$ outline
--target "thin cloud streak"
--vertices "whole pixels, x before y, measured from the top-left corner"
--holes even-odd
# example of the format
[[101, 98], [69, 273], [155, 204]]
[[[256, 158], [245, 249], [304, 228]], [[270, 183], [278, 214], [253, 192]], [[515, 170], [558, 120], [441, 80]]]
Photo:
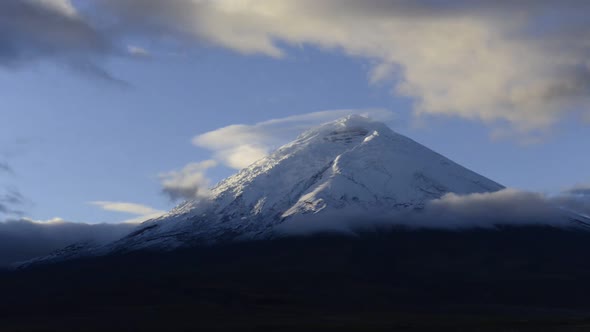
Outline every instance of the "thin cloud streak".
[[146, 215], [156, 213], [161, 211], [145, 205], [133, 203], [124, 202], [102, 201], [93, 201], [95, 202], [90, 202], [90, 204], [98, 206], [105, 210], [109, 211], [122, 212], [131, 214], [142, 215]]
[[124, 202], [106, 201], [94, 201], [89, 203], [89, 204], [97, 206], [106, 211], [110, 211], [124, 213], [128, 214], [137, 215], [138, 217], [133, 218], [122, 221], [121, 223], [126, 223], [135, 224], [159, 217], [166, 213], [166, 211], [155, 209], [151, 207], [141, 204]]

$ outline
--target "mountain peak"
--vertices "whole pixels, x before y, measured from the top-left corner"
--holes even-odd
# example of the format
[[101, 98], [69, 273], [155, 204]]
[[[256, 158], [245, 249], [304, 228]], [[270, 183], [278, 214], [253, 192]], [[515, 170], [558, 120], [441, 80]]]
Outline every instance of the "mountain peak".
[[321, 136], [324, 140], [334, 142], [346, 142], [350, 143], [353, 139], [367, 136], [376, 132], [381, 132], [387, 134], [393, 134], [392, 130], [383, 123], [375, 121], [365, 116], [353, 114], [322, 125], [311, 129], [305, 132], [298, 137], [298, 139], [303, 139], [315, 136]]
[[368, 130], [376, 126], [385, 126], [385, 124], [381, 122], [374, 121], [369, 117], [361, 115], [356, 114], [353, 114], [343, 117], [323, 125], [326, 126], [337, 126], [343, 129], [350, 128], [364, 128]]

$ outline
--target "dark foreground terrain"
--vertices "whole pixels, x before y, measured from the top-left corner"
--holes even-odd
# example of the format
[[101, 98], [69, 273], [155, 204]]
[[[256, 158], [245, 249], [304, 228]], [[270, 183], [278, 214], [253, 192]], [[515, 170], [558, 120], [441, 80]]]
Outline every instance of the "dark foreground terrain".
[[147, 252], [91, 259], [0, 274], [0, 331], [162, 331], [195, 330], [232, 331], [239, 330], [276, 331], [590, 331], [590, 232], [560, 230], [542, 227], [522, 227], [497, 230], [445, 231], [412, 231], [400, 229], [392, 232], [368, 233], [359, 237], [319, 236], [237, 244], [156, 254]]

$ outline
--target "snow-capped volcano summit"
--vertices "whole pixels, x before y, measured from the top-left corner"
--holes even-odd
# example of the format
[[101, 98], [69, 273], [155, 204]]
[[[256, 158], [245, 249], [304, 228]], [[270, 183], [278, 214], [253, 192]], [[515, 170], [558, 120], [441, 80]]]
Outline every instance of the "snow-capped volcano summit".
[[441, 155], [400, 134], [395, 133], [384, 124], [361, 116], [352, 115], [307, 131], [292, 142], [281, 147], [273, 153], [221, 182], [211, 189], [209, 197], [185, 202], [162, 217], [145, 222], [133, 233], [109, 246], [111, 250], [130, 250], [154, 247], [170, 248], [199, 243], [208, 243], [227, 240], [272, 237], [275, 226], [309, 214], [323, 214], [336, 211], [366, 212], [371, 215], [411, 209], [421, 209], [429, 201], [450, 192], [461, 194], [487, 192], [501, 190], [502, 186], [457, 164]]

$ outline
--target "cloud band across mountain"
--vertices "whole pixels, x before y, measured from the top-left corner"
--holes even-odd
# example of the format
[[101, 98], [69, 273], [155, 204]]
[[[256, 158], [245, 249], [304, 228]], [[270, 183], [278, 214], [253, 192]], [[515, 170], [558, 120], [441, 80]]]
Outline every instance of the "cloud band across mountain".
[[299, 235], [309, 235], [325, 233], [334, 233], [355, 235], [361, 233], [388, 230], [397, 227], [406, 227], [417, 230], [424, 229], [460, 230], [477, 228], [492, 229], [503, 226], [545, 226], [570, 228], [583, 225], [571, 221], [576, 218], [583, 222], [590, 223], [590, 199], [583, 201], [569, 195], [550, 196], [539, 193], [527, 192], [509, 188], [500, 191], [489, 193], [477, 193], [465, 195], [459, 195], [451, 193], [430, 202], [420, 211], [396, 213], [386, 216], [372, 218], [364, 214], [356, 214], [348, 212], [338, 212], [324, 216], [307, 216], [279, 226], [276, 231], [286, 236]]

